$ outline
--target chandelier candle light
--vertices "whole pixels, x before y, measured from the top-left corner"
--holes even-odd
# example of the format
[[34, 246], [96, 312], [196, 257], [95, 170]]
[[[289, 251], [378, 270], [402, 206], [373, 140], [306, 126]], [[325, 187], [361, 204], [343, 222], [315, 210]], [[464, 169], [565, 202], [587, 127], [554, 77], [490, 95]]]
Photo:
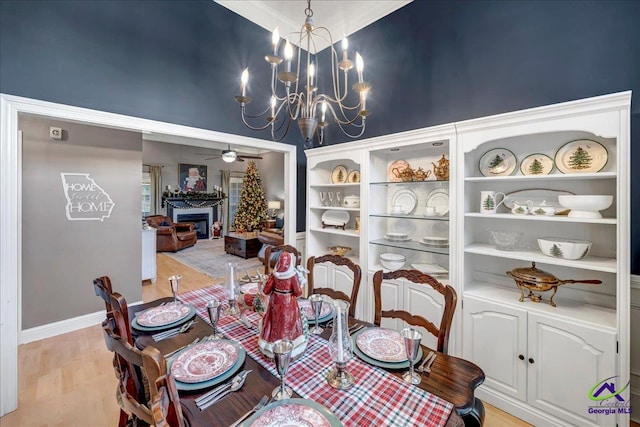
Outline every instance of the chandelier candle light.
[[[326, 27], [315, 27], [312, 20], [313, 12], [308, 0], [305, 12], [306, 18], [300, 32], [293, 32], [286, 36], [282, 50], [283, 57], [279, 57], [279, 49], [282, 43], [278, 29], [273, 30], [272, 37], [273, 53], [265, 56], [265, 60], [271, 67], [271, 94], [267, 108], [257, 115], [246, 114], [246, 106], [252, 99], [246, 95], [249, 78], [249, 69], [243, 70], [241, 76], [241, 95], [234, 98], [240, 103], [243, 123], [252, 130], [263, 130], [270, 127], [272, 139], [281, 142], [288, 132], [292, 121], [297, 121], [307, 148], [312, 148], [314, 135], [318, 135], [319, 146], [324, 143], [324, 129], [329, 123], [331, 117], [344, 134], [352, 138], [357, 138], [364, 134], [366, 123], [366, 117], [371, 113], [366, 108], [366, 99], [371, 85], [363, 80], [364, 62], [362, 57], [357, 51], [355, 55], [357, 80], [350, 88], [359, 95], [357, 105], [347, 105], [348, 89], [348, 72], [355, 66], [348, 56], [348, 42], [346, 36], [342, 41], [342, 60], [338, 57], [331, 34]], [[316, 85], [318, 81], [317, 74], [320, 69], [318, 53], [316, 49], [316, 40], [329, 43], [331, 63], [331, 80], [332, 92], [320, 93]], [[266, 115], [267, 124], [263, 125], [253, 126], [248, 123], [247, 118], [258, 118]], [[294, 62], [294, 48], [289, 39], [298, 40], [296, 69], [292, 72], [292, 62]], [[354, 127], [355, 133], [349, 133], [347, 127]], [[343, 73], [343, 79], [340, 78], [340, 69]], [[301, 67], [306, 65], [306, 72]], [[301, 81], [304, 75], [306, 81]], [[302, 46], [306, 46], [305, 53]]]

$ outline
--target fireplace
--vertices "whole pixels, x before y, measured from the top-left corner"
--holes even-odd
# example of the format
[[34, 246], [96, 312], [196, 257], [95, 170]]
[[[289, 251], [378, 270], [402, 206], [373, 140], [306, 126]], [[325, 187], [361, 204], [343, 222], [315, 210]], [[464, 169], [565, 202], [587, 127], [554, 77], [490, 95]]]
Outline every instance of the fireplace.
[[183, 214], [177, 213], [177, 222], [190, 222], [195, 224], [195, 229], [197, 232], [197, 239], [206, 239], [209, 237], [210, 221], [208, 213], [195, 213]]

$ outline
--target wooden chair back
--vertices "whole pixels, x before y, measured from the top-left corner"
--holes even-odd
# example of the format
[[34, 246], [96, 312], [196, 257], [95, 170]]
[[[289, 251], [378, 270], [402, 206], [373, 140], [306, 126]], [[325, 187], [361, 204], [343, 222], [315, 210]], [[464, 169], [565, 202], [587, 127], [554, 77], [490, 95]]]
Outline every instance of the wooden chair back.
[[[114, 367], [118, 379], [117, 394], [117, 399], [121, 409], [121, 413], [119, 427], [127, 427], [128, 414], [150, 425], [156, 425], [156, 418], [164, 425], [183, 427], [184, 423], [178, 395], [172, 377], [167, 372], [165, 359], [155, 347], [148, 346], [143, 351], [130, 344], [128, 340], [116, 332], [117, 327], [122, 331], [122, 322], [129, 322], [123, 318], [118, 306], [126, 303], [120, 294], [114, 293], [111, 299], [116, 328], [107, 319], [102, 325], [107, 348], [115, 354]], [[152, 406], [153, 401], [157, 401], [157, 407]], [[127, 415], [123, 421], [123, 414]]]
[[[312, 256], [307, 260], [307, 270], [309, 271], [307, 279], [308, 283], [308, 295], [315, 293], [323, 294], [335, 299], [340, 299], [350, 303], [349, 314], [351, 317], [355, 317], [355, 311], [362, 275], [360, 266], [354, 263], [349, 258], [331, 254], [316, 257]], [[353, 274], [353, 282], [350, 296], [343, 292], [326, 287], [316, 287], [314, 271], [315, 264], [331, 263], [337, 266], [345, 266], [351, 270]]]
[[94, 290], [97, 296], [98, 296], [105, 302], [106, 316], [107, 320], [112, 324], [116, 333], [126, 338], [130, 344], [133, 344], [129, 321], [128, 307], [123, 297], [121, 302], [117, 298], [117, 309], [127, 321], [117, 325], [113, 315], [114, 308], [112, 304], [114, 294], [112, 288], [111, 279], [107, 276], [102, 276], [93, 280]]
[[[444, 285], [434, 278], [417, 270], [399, 270], [391, 272], [385, 273], [378, 271], [374, 274], [373, 280], [375, 304], [374, 324], [380, 326], [382, 317], [391, 318], [399, 318], [411, 325], [423, 327], [437, 338], [437, 351], [447, 354], [450, 332], [457, 301], [457, 295], [454, 288], [449, 285]], [[415, 283], [425, 284], [430, 286], [439, 293], [443, 295], [444, 301], [444, 308], [439, 327], [437, 327], [430, 321], [421, 316], [412, 314], [403, 310], [382, 310], [381, 289], [382, 280], [390, 280], [403, 278]]]
[[301, 255], [298, 250], [294, 247], [290, 245], [285, 244], [285, 245], [272, 246], [268, 246], [265, 251], [263, 266], [264, 264], [264, 274], [270, 274], [271, 267], [270, 262], [271, 254], [277, 252], [288, 252], [294, 254], [296, 261], [296, 266], [299, 266], [301, 262]]

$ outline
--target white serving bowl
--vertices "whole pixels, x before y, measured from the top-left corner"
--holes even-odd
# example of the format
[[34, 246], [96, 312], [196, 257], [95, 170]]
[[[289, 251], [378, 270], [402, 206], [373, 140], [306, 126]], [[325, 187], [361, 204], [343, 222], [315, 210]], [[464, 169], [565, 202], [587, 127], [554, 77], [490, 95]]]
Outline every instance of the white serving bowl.
[[560, 205], [571, 210], [568, 216], [575, 218], [602, 218], [602, 215], [598, 212], [611, 206], [613, 199], [613, 195], [558, 195], [558, 201]]
[[588, 254], [592, 245], [592, 241], [577, 240], [551, 237], [537, 238], [540, 249], [546, 256], [572, 260], [577, 260], [582, 258]]
[[406, 257], [402, 255], [398, 254], [390, 253], [381, 253], [380, 256], [380, 261], [383, 267], [388, 270], [394, 271], [399, 269], [403, 267], [406, 261]]

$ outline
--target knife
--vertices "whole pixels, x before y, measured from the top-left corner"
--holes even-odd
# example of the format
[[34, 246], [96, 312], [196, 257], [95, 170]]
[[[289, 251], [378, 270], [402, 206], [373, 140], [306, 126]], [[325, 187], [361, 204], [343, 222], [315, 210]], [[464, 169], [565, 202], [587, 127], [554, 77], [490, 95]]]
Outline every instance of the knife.
[[431, 359], [428, 363], [424, 369], [424, 372], [428, 374], [431, 372], [431, 368], [436, 359], [437, 355], [437, 354], [434, 353]]
[[265, 395], [253, 409], [249, 411], [241, 417], [231, 425], [228, 427], [236, 427], [243, 421], [251, 415], [261, 409], [267, 404], [268, 399], [269, 398]]
[[427, 355], [423, 360], [421, 364], [417, 370], [420, 372], [424, 372], [424, 370], [427, 364], [430, 363], [431, 358], [436, 355], [435, 354], [433, 351], [430, 351]]

